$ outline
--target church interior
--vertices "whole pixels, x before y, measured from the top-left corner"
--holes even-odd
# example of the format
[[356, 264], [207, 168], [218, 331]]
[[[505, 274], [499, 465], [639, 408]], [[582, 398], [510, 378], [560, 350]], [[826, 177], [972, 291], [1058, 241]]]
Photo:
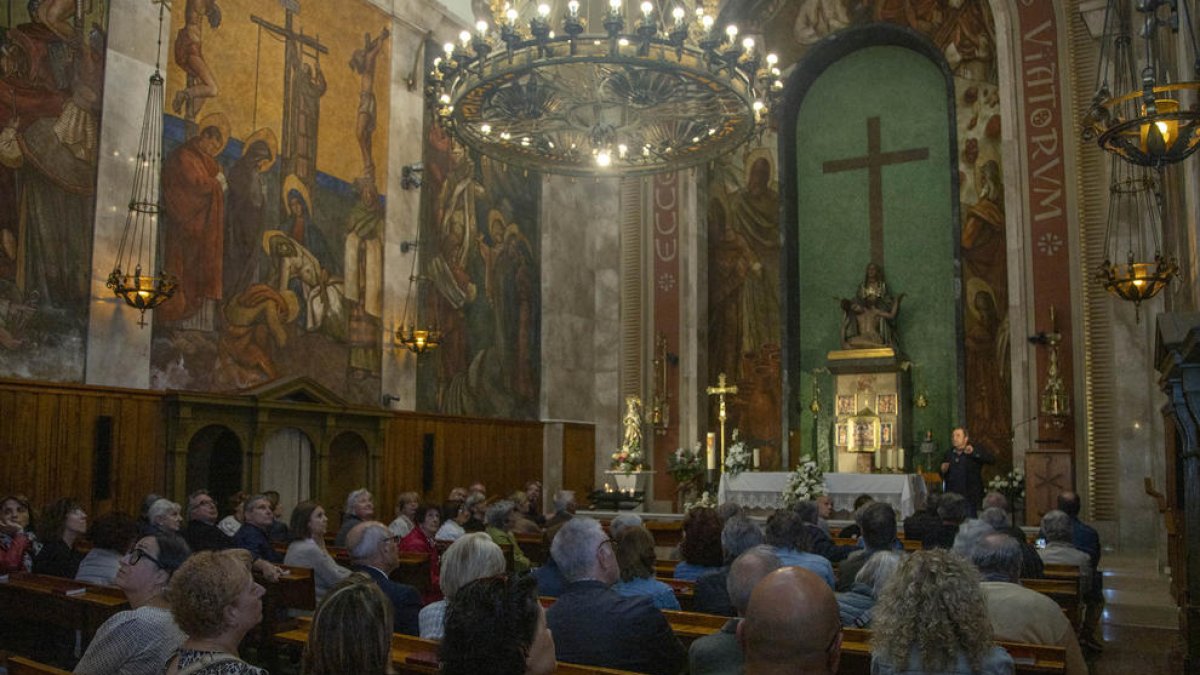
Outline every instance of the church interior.
[[677, 530], [690, 504], [778, 508], [813, 474], [831, 492], [835, 521], [852, 524], [858, 494], [894, 490], [901, 518], [941, 491], [957, 428], [988, 458], [978, 490], [1000, 491], [1031, 540], [1062, 492], [1075, 492], [1103, 547], [1105, 649], [1089, 658], [1091, 673], [1200, 671], [1200, 364], [1200, 85], [1200, 3], [1193, 0], [549, 0], [544, 4], [512, 0], [15, 0], [0, 7], [0, 495], [21, 495], [36, 508], [68, 496], [92, 517], [115, 511], [137, 514], [148, 493], [182, 503], [203, 487], [221, 507], [236, 494], [276, 490], [284, 515], [306, 499], [324, 504], [334, 529], [349, 493], [366, 486], [384, 517], [405, 493], [439, 505], [453, 488], [482, 482], [501, 495], [538, 480], [545, 510], [564, 489], [606, 519], [627, 510]]

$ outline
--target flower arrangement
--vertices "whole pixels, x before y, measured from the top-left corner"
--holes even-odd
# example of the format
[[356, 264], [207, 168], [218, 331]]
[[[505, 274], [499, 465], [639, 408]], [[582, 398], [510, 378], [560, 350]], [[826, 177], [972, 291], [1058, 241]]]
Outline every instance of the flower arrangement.
[[667, 471], [674, 481], [681, 486], [691, 483], [703, 476], [706, 470], [706, 458], [700, 443], [698, 441], [692, 449], [681, 447], [676, 449], [674, 453], [668, 455], [668, 464]]
[[824, 482], [823, 473], [814, 461], [810, 459], [800, 463], [790, 476], [783, 494], [783, 503], [789, 508], [799, 502], [813, 499], [826, 493]]
[[1003, 494], [1010, 503], [1010, 509], [1017, 501], [1025, 499], [1025, 475], [1022, 467], [1015, 466], [1006, 474], [994, 476], [988, 483], [988, 489]]
[[741, 473], [753, 468], [753, 460], [752, 451], [744, 441], [739, 439], [739, 431], [736, 427], [732, 432], [732, 444], [727, 449], [725, 459], [725, 471], [729, 478], [735, 478]]
[[611, 466], [612, 470], [628, 474], [639, 471], [645, 470], [644, 457], [640, 447], [623, 447], [616, 452], [612, 453], [612, 462]]

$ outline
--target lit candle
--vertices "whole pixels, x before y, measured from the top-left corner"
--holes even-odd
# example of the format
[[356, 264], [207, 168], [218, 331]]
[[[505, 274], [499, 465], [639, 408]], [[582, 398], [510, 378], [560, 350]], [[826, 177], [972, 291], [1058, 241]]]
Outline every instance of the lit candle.
[[896, 452], [897, 452], [897, 463], [896, 468], [903, 472], [905, 469], [905, 450], [902, 448], [898, 448]]
[[605, 483], [604, 485], [604, 489], [606, 493], [611, 493], [612, 491], [610, 485], [611, 484]]
[[715, 443], [715, 433], [710, 432], [706, 434], [707, 469], [710, 471], [716, 470], [717, 466]]
[[752, 451], [752, 464], [754, 469], [759, 469], [760, 465], [760, 449], [755, 447]]

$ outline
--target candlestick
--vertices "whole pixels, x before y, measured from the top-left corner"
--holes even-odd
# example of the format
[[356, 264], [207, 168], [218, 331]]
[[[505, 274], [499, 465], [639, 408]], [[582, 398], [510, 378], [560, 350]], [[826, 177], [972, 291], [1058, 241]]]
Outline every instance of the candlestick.
[[706, 446], [707, 468], [710, 471], [716, 470], [717, 466], [716, 462], [715, 443], [715, 434], [711, 432], [706, 434]]

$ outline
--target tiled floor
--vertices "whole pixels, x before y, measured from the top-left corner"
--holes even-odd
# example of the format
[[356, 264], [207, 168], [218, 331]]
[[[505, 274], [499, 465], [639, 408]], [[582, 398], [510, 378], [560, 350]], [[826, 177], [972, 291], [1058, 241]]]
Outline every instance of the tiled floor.
[[1092, 675], [1105, 675], [1183, 672], [1178, 660], [1179, 650], [1178, 611], [1170, 595], [1168, 577], [1157, 572], [1154, 558], [1106, 554], [1101, 563], [1105, 577], [1104, 581], [1106, 604], [1100, 627], [1106, 646], [1104, 653], [1090, 661]]

